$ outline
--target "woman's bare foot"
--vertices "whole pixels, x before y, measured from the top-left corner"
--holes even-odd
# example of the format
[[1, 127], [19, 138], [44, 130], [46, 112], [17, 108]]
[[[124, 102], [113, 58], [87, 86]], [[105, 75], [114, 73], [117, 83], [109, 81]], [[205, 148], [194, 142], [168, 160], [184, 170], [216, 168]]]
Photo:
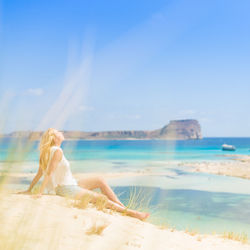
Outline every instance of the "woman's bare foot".
[[149, 213], [143, 212], [137, 212], [136, 217], [137, 218], [141, 220], [143, 220], [147, 219], [150, 215]]
[[124, 208], [125, 208], [125, 205], [123, 204], [119, 201], [115, 202], [117, 203]]

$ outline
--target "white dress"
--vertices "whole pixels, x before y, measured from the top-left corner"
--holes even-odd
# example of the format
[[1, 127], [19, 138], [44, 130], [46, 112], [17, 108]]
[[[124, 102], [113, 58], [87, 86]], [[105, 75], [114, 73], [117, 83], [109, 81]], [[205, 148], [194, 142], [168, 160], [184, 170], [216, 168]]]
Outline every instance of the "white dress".
[[[74, 178], [70, 169], [70, 164], [69, 162], [63, 154], [62, 157], [61, 161], [60, 161], [55, 169], [51, 174], [51, 178], [50, 178], [48, 183], [46, 187], [49, 192], [52, 191], [54, 191], [57, 186], [72, 185], [78, 185], [76, 179]], [[50, 157], [48, 163], [48, 167], [49, 165], [51, 160], [56, 149], [60, 149], [62, 152], [63, 153], [62, 149], [58, 146], [53, 146], [49, 149], [51, 150]]]

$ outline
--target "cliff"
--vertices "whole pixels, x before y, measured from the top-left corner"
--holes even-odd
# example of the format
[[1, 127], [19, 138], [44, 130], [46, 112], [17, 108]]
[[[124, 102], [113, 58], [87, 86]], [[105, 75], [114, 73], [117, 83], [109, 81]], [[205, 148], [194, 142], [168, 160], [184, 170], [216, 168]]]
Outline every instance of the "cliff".
[[[63, 131], [65, 139], [68, 140], [86, 139], [89, 140], [103, 140], [136, 139], [145, 139], [143, 140], [152, 139], [175, 140], [202, 139], [201, 128], [197, 120], [189, 119], [187, 120], [173, 120], [167, 125], [159, 129], [153, 130], [132, 130], [110, 131], [94, 132], [72, 131]], [[35, 132], [29, 131], [17, 131], [7, 134], [1, 136], [3, 137], [24, 138], [28, 138], [31, 140], [39, 140], [44, 132], [42, 131]]]

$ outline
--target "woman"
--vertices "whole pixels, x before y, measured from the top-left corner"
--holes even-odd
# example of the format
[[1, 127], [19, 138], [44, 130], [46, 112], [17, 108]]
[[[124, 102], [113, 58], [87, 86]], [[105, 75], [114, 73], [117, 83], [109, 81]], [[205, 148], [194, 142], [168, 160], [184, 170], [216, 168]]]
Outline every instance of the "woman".
[[[45, 188], [55, 191], [57, 195], [71, 197], [76, 199], [80, 199], [87, 195], [94, 204], [97, 199], [106, 199], [106, 207], [121, 212], [125, 211], [129, 215], [142, 220], [146, 219], [149, 215], [148, 213], [140, 212], [131, 209], [127, 209], [121, 202], [103, 178], [99, 177], [92, 177], [80, 179], [77, 183], [76, 179], [72, 175], [69, 162], [65, 157], [61, 148], [61, 144], [64, 139], [63, 133], [53, 128], [49, 128], [42, 136], [39, 147], [40, 152], [39, 167], [37, 174], [32, 181], [28, 190], [20, 193], [30, 194], [33, 187], [43, 175], [44, 178], [37, 196], [40, 197], [43, 193]], [[90, 190], [100, 188], [102, 194]]]

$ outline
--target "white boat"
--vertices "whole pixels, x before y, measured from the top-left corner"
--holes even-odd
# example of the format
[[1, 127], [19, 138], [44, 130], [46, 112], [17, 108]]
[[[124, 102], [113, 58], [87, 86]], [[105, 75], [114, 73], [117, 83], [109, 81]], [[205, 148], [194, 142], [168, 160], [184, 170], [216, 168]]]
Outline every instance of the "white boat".
[[236, 147], [232, 145], [224, 144], [222, 146], [222, 150], [231, 151], [235, 151], [236, 149]]

